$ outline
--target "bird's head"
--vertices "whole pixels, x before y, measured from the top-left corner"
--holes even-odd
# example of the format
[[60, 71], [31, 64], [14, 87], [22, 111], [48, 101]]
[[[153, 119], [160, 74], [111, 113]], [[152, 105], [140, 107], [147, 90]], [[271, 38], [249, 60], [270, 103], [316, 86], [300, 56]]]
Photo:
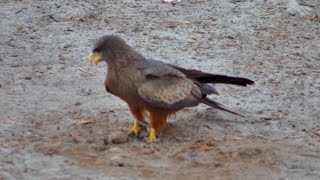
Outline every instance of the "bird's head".
[[115, 59], [119, 56], [123, 55], [123, 53], [127, 51], [126, 50], [130, 48], [126, 43], [124, 40], [117, 36], [111, 35], [107, 35], [100, 37], [96, 42], [93, 48], [92, 52], [89, 57], [89, 60], [90, 64], [94, 64], [93, 63], [97, 64], [102, 61], [110, 62], [111, 61]]

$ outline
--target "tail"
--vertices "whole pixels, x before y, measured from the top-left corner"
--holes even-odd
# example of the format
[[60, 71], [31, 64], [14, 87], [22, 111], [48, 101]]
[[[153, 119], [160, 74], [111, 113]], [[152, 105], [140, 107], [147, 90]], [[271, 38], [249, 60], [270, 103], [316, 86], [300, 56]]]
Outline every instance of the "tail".
[[174, 68], [182, 72], [188, 76], [186, 77], [192, 78], [190, 79], [195, 79], [202, 83], [216, 83], [231, 84], [235, 85], [244, 86], [254, 84], [254, 81], [253, 81], [249, 79], [237, 77], [233, 77], [224, 75], [213, 74], [207, 73], [197, 70], [190, 69], [186, 69], [176, 66], [170, 65]]
[[212, 100], [207, 98], [202, 98], [204, 99], [200, 99], [200, 102], [207, 105], [217, 109], [225, 111], [235, 115], [237, 115], [241, 117], [245, 117], [244, 116], [237, 113], [229, 110], [225, 108], [223, 108], [221, 104], [216, 102]]
[[233, 77], [222, 75], [209, 74], [204, 76], [196, 78], [196, 79], [202, 83], [217, 83], [230, 84], [234, 85], [245, 86], [250, 85], [254, 83], [254, 81], [245, 78]]

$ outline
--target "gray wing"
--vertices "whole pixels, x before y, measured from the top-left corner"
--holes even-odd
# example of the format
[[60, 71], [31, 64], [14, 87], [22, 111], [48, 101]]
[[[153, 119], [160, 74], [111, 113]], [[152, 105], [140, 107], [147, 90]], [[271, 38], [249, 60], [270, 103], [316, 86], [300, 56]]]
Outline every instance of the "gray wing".
[[160, 62], [155, 61], [151, 61], [143, 72], [147, 80], [138, 88], [138, 92], [140, 96], [146, 101], [153, 105], [153, 106], [174, 111], [180, 110], [185, 107], [195, 106], [199, 104], [199, 100], [202, 96], [200, 88], [190, 80], [186, 78], [184, 74], [165, 64]]

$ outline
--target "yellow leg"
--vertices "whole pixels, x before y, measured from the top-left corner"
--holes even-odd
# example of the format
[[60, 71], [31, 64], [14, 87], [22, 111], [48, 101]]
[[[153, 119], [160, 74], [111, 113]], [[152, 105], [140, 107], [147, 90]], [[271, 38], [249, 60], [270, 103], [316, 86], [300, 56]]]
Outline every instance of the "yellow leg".
[[138, 134], [140, 131], [139, 123], [137, 119], [135, 117], [133, 127], [129, 129], [129, 134], [133, 134], [138, 135]]
[[147, 141], [146, 139], [147, 143], [152, 143], [157, 142], [156, 133], [155, 129], [153, 128], [151, 128], [149, 137], [147, 137]]

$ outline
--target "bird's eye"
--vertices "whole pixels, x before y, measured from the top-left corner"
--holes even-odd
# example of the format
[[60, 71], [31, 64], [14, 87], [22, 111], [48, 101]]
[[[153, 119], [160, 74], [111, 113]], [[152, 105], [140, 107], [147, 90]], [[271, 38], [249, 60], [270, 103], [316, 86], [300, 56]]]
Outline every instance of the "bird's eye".
[[98, 48], [94, 48], [93, 52], [100, 52], [100, 49]]

